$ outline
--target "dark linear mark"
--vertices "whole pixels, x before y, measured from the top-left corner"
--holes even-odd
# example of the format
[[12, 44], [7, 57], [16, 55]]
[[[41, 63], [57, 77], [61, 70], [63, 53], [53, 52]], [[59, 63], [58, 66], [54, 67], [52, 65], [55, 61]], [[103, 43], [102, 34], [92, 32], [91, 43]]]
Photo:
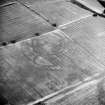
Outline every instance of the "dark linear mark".
[[21, 4], [21, 5], [25, 7], [33, 13], [36, 14], [43, 19], [48, 23], [51, 25], [53, 25], [49, 22], [49, 18], [48, 20], [47, 17], [41, 15], [41, 14], [34, 10], [22, 3], [17, 0], [16, 0], [17, 2]]
[[0, 5], [0, 8], [6, 7], [17, 3], [15, 2], [11, 2], [7, 3]]

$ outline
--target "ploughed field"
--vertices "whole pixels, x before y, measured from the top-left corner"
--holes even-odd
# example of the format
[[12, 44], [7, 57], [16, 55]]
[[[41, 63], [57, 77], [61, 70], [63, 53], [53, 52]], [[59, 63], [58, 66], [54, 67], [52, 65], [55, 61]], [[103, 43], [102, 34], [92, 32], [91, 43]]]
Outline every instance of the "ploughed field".
[[[31, 105], [39, 100], [43, 100], [46, 105], [104, 105], [105, 103], [105, 56], [104, 51], [105, 53], [105, 19], [98, 16], [93, 18], [92, 13], [74, 4], [65, 0], [12, 0], [6, 1], [6, 0], [0, 3], [0, 18], [1, 23], [0, 34], [0, 94], [8, 100], [11, 105]], [[94, 4], [94, 6], [98, 6], [95, 0], [90, 4]], [[87, 2], [91, 3], [91, 0], [87, 0]]]

